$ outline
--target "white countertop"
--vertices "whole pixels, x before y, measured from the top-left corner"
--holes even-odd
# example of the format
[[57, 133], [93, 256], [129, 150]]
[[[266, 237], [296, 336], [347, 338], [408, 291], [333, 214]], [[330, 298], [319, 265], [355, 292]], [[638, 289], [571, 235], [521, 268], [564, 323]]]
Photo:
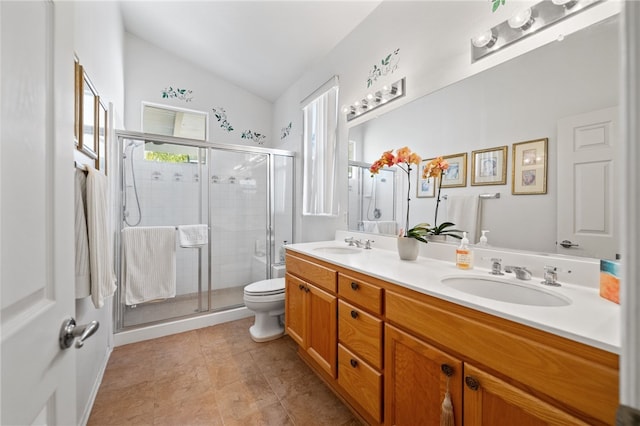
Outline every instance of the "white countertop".
[[476, 268], [467, 271], [458, 269], [454, 263], [420, 256], [416, 261], [401, 261], [396, 251], [374, 248], [370, 250], [360, 249], [351, 254], [339, 254], [316, 250], [319, 247], [348, 247], [345, 243], [338, 241], [322, 241], [324, 242], [302, 243], [287, 245], [287, 249], [347, 268], [432, 296], [541, 330], [614, 353], [619, 354], [621, 343], [621, 317], [620, 306], [600, 297], [597, 289], [561, 282], [561, 287], [546, 287], [540, 284], [541, 278], [535, 276], [529, 281], [524, 281], [513, 278], [503, 277], [519, 285], [541, 288], [543, 291], [555, 293], [571, 300], [570, 305], [557, 307], [533, 306], [498, 301], [465, 293], [441, 283], [442, 278], [464, 275], [490, 277], [488, 268]]

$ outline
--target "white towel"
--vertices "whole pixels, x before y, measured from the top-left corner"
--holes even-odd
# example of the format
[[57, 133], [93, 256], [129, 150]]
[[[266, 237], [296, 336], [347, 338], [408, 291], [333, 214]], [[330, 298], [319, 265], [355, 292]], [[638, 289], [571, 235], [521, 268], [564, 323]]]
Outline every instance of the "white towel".
[[376, 221], [363, 221], [363, 232], [372, 233], [379, 233], [378, 226], [377, 227], [378, 222]]
[[447, 221], [455, 223], [455, 229], [467, 232], [467, 237], [472, 244], [478, 241], [478, 235], [480, 230], [481, 212], [481, 204], [478, 195], [465, 195], [455, 196], [449, 195], [447, 201]]
[[126, 305], [132, 305], [158, 299], [163, 299], [175, 297], [176, 291], [176, 234], [175, 227], [127, 227], [122, 230], [123, 262], [123, 280], [122, 284], [124, 288]]
[[184, 225], [178, 226], [179, 243], [181, 247], [199, 247], [208, 244], [208, 226], [205, 224], [198, 224], [196, 225]]
[[95, 308], [101, 308], [104, 304], [104, 299], [113, 295], [116, 289], [113, 259], [113, 249], [108, 229], [109, 219], [107, 196], [108, 192], [108, 184], [107, 177], [91, 167], [87, 165], [87, 221], [89, 248], [89, 256], [91, 276], [91, 297]]
[[394, 221], [378, 221], [377, 225], [379, 233], [381, 234], [397, 236], [397, 223]]
[[86, 175], [80, 170], [76, 169], [75, 174], [75, 251], [75, 298], [78, 299], [87, 297], [91, 295], [89, 248], [86, 213]]

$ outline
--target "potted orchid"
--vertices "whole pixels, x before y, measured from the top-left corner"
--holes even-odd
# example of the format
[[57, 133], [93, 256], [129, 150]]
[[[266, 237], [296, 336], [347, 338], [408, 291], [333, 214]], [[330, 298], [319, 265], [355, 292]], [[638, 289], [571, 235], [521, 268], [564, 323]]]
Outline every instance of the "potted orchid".
[[407, 146], [396, 150], [396, 155], [393, 154], [393, 150], [385, 151], [379, 159], [373, 163], [369, 169], [372, 175], [377, 174], [384, 166], [389, 167], [396, 166], [406, 174], [407, 178], [407, 199], [406, 218], [405, 225], [400, 232], [398, 240], [398, 248], [401, 259], [412, 260], [417, 259], [418, 249], [417, 241], [427, 242], [426, 236], [429, 230], [429, 225], [425, 223], [419, 224], [412, 228], [409, 228], [409, 217], [411, 176], [412, 164], [419, 165], [421, 160], [420, 156], [412, 152]]
[[448, 236], [459, 239], [463, 238], [458, 234], [463, 231], [456, 229], [449, 229], [456, 225], [451, 222], [444, 222], [439, 225], [437, 224], [438, 210], [441, 199], [442, 176], [445, 175], [449, 167], [448, 162], [442, 157], [437, 157], [429, 162], [424, 168], [422, 174], [422, 179], [437, 178], [438, 179], [438, 186], [434, 222], [434, 226], [427, 231], [427, 237], [440, 236], [444, 238]]

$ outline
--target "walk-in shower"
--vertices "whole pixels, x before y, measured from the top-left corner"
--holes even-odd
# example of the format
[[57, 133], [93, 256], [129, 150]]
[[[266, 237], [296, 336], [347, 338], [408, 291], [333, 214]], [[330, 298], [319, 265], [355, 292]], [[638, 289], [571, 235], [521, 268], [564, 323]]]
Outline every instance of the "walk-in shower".
[[[123, 257], [123, 237], [116, 237], [120, 255], [117, 264], [120, 275], [115, 313], [116, 331], [243, 307], [243, 288], [249, 283], [271, 277], [272, 266], [281, 262], [278, 253], [283, 241], [293, 241], [293, 198], [294, 156], [292, 152], [265, 148], [219, 144], [172, 137], [129, 132], [118, 132], [117, 137], [120, 150], [121, 213], [120, 217], [121, 229], [132, 227], [148, 229], [174, 227], [186, 225], [205, 225], [208, 230], [208, 243], [194, 247], [182, 247], [176, 238], [175, 263], [175, 296], [138, 304], [128, 304], [123, 296], [122, 276], [128, 266]], [[146, 260], [154, 270], [153, 257]]]
[[394, 169], [383, 169], [373, 176], [369, 169], [370, 164], [356, 161], [349, 161], [348, 183], [349, 207], [349, 230], [395, 235], [398, 230], [396, 222], [396, 174]]

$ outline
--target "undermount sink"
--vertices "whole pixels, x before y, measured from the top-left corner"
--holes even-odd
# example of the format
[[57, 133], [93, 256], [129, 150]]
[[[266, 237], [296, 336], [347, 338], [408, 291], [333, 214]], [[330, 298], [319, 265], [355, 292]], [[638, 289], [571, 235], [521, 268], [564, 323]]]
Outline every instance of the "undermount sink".
[[571, 304], [571, 300], [563, 295], [541, 288], [537, 288], [530, 284], [522, 284], [511, 281], [503, 280], [489, 276], [457, 276], [443, 278], [441, 282], [446, 285], [457, 290], [473, 295], [498, 301], [523, 305], [553, 307], [566, 306]]
[[353, 254], [361, 252], [361, 248], [351, 247], [328, 246], [322, 247], [317, 247], [313, 249], [315, 251], [333, 254]]

